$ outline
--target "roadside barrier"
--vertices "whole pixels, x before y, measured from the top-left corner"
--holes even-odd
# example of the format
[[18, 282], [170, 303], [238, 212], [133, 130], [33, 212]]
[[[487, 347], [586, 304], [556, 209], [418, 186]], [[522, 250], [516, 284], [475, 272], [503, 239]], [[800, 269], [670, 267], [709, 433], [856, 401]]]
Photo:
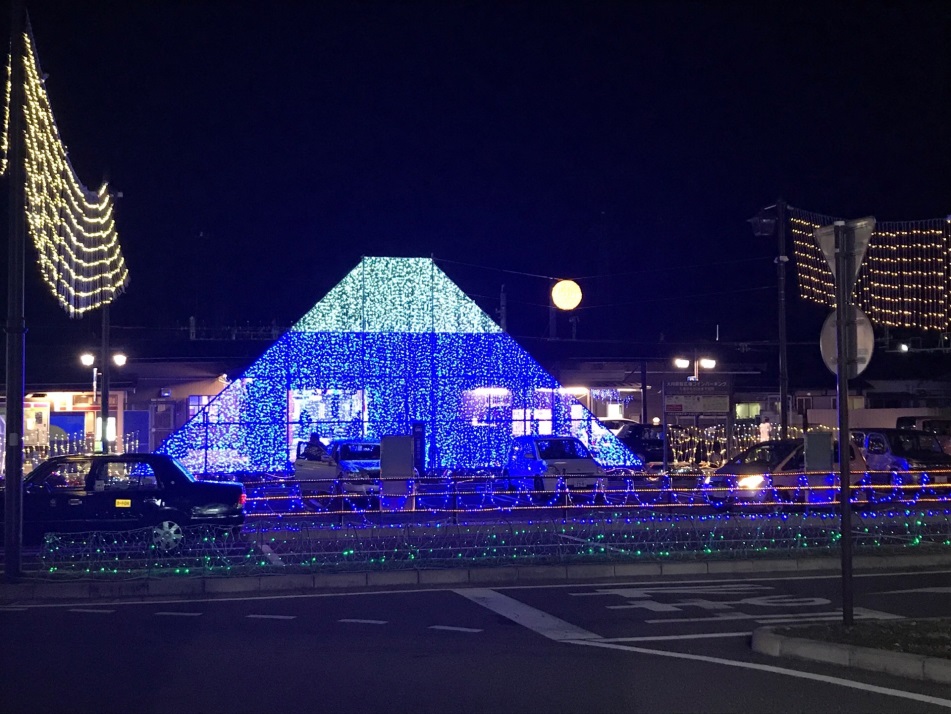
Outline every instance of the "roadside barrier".
[[[125, 579], [145, 577], [317, 573], [527, 564], [622, 563], [680, 560], [774, 558], [835, 554], [841, 541], [837, 513], [796, 513], [746, 512], [713, 514], [590, 510], [565, 519], [549, 508], [529, 517], [511, 518], [476, 512], [457, 522], [423, 513], [369, 514], [351, 511], [343, 523], [319, 517], [309, 519], [276, 517], [253, 519], [238, 535], [231, 529], [207, 527], [185, 528], [179, 541], [170, 543], [148, 528], [131, 531], [48, 535], [37, 557], [35, 577], [58, 579]], [[858, 511], [853, 516], [855, 552], [890, 554], [896, 552], [951, 552], [951, 510], [895, 508], [877, 511]]]

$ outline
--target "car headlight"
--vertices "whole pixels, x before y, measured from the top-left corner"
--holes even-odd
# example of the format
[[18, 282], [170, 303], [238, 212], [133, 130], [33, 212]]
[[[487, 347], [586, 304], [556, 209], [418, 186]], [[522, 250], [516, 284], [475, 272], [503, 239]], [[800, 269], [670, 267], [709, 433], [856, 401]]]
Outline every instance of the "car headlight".
[[760, 474], [750, 475], [739, 478], [737, 482], [737, 486], [742, 489], [755, 489], [763, 485], [765, 481], [765, 476]]

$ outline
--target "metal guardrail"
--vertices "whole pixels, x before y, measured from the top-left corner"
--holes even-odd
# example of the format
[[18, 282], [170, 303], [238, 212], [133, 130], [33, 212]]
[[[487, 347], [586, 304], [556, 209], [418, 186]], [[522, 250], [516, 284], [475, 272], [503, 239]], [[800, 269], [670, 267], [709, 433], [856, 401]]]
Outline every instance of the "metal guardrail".
[[[572, 489], [571, 479], [590, 479], [590, 474], [563, 474], [553, 489], [547, 489], [533, 477], [509, 478], [494, 474], [456, 476], [451, 473], [416, 481], [398, 480], [403, 490], [382, 486], [379, 495], [358, 496], [338, 487], [326, 493], [303, 496], [297, 480], [291, 477], [244, 481], [248, 494], [248, 512], [251, 519], [280, 515], [290, 518], [310, 518], [317, 514], [337, 518], [353, 512], [393, 513], [422, 512], [457, 516], [477, 512], [529, 513], [559, 508], [566, 515], [587, 510], [636, 512], [690, 508], [770, 509], [779, 510], [792, 508], [835, 509], [839, 503], [839, 490], [831, 475], [817, 472], [783, 474], [783, 485], [773, 485], [767, 474], [762, 486], [754, 489], [722, 484], [732, 477], [722, 474], [712, 477], [699, 471], [689, 474], [654, 475], [634, 472], [613, 472], [600, 479], [594, 488]], [[951, 473], [931, 472], [922, 484], [921, 473], [866, 472], [853, 487], [851, 502], [859, 507], [872, 504], [930, 507], [951, 499]], [[815, 486], [816, 477], [824, 477], [829, 483]]]

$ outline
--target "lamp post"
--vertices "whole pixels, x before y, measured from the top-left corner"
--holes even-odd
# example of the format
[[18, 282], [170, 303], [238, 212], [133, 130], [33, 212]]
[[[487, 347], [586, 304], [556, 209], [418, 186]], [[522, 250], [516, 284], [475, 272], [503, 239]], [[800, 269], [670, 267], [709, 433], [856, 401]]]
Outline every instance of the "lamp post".
[[[700, 382], [700, 369], [711, 370], [715, 368], [717, 363], [715, 359], [708, 356], [702, 357], [695, 351], [692, 359], [680, 356], [674, 358], [673, 363], [677, 369], [689, 369], [692, 367], [693, 372], [692, 376], [687, 377], [688, 381], [696, 382]], [[664, 423], [663, 442], [664, 440], [664, 471], [666, 472], [668, 468], [667, 450], [668, 438], [667, 419], [665, 418]], [[698, 412], [694, 414], [694, 424], [695, 428], [699, 428], [699, 421], [701, 414]], [[666, 406], [667, 396], [665, 391], [664, 399], [665, 405], [665, 416], [666, 418]]]
[[786, 252], [786, 203], [780, 198], [774, 205], [764, 208], [755, 217], [748, 219], [756, 237], [767, 237], [776, 232], [778, 243], [778, 254], [774, 261], [777, 267], [778, 313], [780, 420], [780, 439], [786, 439], [788, 428], [788, 374], [785, 295], [785, 270], [788, 259]]
[[[112, 354], [111, 360], [103, 359], [103, 367], [101, 371], [102, 381], [102, 389], [100, 393], [100, 411], [99, 422], [94, 430], [94, 442], [98, 442], [103, 453], [109, 452], [108, 444], [109, 440], [108, 429], [109, 412], [108, 403], [109, 397], [108, 380], [109, 366], [110, 360], [115, 366], [122, 367], [127, 363], [127, 356], [120, 352]], [[97, 390], [97, 378], [101, 372], [95, 364], [96, 358], [92, 352], [85, 352], [80, 357], [81, 363], [87, 367], [93, 367], [92, 388], [93, 402], [95, 405]]]
[[[563, 311], [569, 312], [577, 308], [582, 299], [582, 292], [579, 285], [571, 280], [559, 280], [552, 285], [551, 292], [551, 302], [549, 306], [549, 339], [557, 339], [556, 314], [556, 308]], [[572, 339], [576, 339], [577, 331], [577, 317], [572, 315], [571, 321], [572, 327]]]

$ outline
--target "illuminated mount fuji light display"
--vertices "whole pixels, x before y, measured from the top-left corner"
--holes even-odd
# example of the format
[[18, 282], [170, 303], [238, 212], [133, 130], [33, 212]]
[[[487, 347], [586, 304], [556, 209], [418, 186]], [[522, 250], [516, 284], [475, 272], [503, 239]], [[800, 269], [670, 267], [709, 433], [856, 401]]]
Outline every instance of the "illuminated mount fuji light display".
[[162, 445], [158, 451], [178, 457], [196, 473], [289, 472], [296, 442], [316, 433], [323, 439], [409, 435], [414, 422], [425, 423], [427, 469], [501, 467], [514, 435], [531, 434], [573, 435], [584, 441], [604, 466], [635, 465], [636, 457], [466, 295], [428, 258], [366, 258], [249, 368]]

